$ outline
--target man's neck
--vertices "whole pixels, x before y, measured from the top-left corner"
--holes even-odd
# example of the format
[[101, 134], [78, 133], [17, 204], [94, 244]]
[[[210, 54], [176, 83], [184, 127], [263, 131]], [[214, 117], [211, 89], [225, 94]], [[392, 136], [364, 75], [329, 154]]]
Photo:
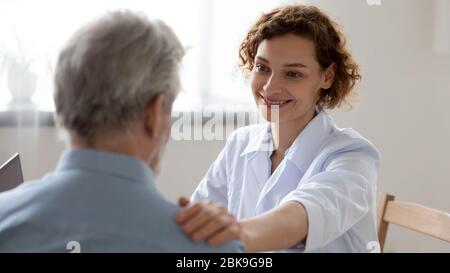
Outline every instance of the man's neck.
[[71, 136], [70, 140], [70, 144], [71, 148], [78, 148], [91, 149], [108, 152], [122, 154], [140, 159], [145, 160], [144, 156], [141, 153], [142, 149], [138, 149], [137, 139], [133, 141], [131, 136], [127, 133], [123, 133], [105, 132], [97, 135], [87, 142], [79, 138], [80, 137]]

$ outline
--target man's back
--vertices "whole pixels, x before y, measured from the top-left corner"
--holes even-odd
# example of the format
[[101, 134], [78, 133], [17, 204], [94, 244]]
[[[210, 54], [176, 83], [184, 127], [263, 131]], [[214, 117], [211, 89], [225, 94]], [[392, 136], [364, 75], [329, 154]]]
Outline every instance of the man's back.
[[195, 243], [185, 236], [174, 220], [179, 208], [166, 200], [157, 192], [151, 170], [140, 160], [122, 155], [91, 150], [71, 150], [64, 153], [55, 171], [39, 181], [27, 183], [11, 191], [0, 194], [0, 252], [68, 252], [66, 246], [71, 240], [80, 243], [81, 252], [234, 252], [241, 251], [242, 243], [234, 241], [215, 248], [209, 246], [203, 242]]

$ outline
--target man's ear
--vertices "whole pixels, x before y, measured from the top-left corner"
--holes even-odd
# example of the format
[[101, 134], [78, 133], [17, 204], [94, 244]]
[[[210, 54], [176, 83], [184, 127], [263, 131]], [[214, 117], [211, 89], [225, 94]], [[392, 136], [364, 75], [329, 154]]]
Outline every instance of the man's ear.
[[321, 88], [326, 90], [327, 89], [328, 89], [333, 85], [335, 77], [336, 71], [336, 65], [334, 62], [327, 67], [323, 73], [323, 82]]
[[164, 109], [164, 96], [163, 94], [159, 94], [154, 97], [152, 101], [147, 107], [147, 109], [145, 115], [145, 130], [150, 137], [151, 138], [155, 138], [156, 134], [161, 131], [160, 130], [161, 126], [162, 128]]

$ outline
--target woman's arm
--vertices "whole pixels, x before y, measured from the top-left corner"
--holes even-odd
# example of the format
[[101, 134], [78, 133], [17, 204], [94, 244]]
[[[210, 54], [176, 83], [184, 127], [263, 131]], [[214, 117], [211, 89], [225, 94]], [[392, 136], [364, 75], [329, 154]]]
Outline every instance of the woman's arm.
[[[245, 244], [245, 251], [252, 252], [266, 251], [289, 248], [306, 239], [308, 224], [306, 211], [302, 205], [295, 201], [288, 202], [266, 213], [256, 217], [243, 220], [239, 222], [224, 208], [220, 204], [209, 201], [204, 201], [194, 204], [190, 204], [181, 212], [177, 216], [177, 220], [181, 225], [184, 232], [195, 241], [206, 240], [212, 245], [217, 245], [232, 239], [239, 239]], [[180, 200], [180, 205], [186, 205], [186, 200]]]
[[[195, 228], [184, 231], [189, 235], [200, 233], [200, 238], [217, 243], [229, 239], [240, 238], [246, 245], [246, 251], [263, 251], [274, 250], [291, 247], [300, 242], [306, 242], [305, 249], [312, 250], [325, 246], [336, 239], [358, 222], [372, 209], [375, 202], [376, 183], [378, 171], [379, 157], [377, 151], [367, 146], [363, 146], [356, 150], [334, 155], [324, 164], [324, 171], [313, 176], [304, 181], [294, 190], [284, 197], [279, 206], [259, 216], [238, 222], [225, 208], [217, 209], [218, 204], [211, 206], [216, 207], [212, 212], [209, 204], [191, 205], [179, 214], [185, 215], [180, 223], [189, 225], [195, 219], [188, 217], [197, 214], [204, 216], [197, 216]], [[197, 207], [195, 211], [189, 207]], [[211, 211], [205, 215], [204, 211]]]
[[227, 182], [228, 180], [226, 170], [226, 151], [227, 147], [224, 147], [218, 156], [216, 160], [212, 163], [207, 172], [192, 195], [191, 200], [196, 201], [207, 199], [213, 200], [220, 203], [226, 207], [228, 203], [227, 192]]
[[259, 216], [245, 220], [240, 221], [241, 229], [241, 235], [240, 239], [244, 242], [246, 251], [250, 252], [254, 252], [283, 249], [286, 249], [306, 240], [308, 228], [307, 214], [305, 208], [299, 203], [294, 201], [290, 201]]

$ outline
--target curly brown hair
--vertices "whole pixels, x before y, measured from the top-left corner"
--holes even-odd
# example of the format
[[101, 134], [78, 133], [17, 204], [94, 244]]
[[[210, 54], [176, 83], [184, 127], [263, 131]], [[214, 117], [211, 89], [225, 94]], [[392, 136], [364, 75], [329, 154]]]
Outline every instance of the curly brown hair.
[[317, 7], [305, 5], [293, 5], [274, 9], [270, 12], [262, 15], [252, 27], [245, 38], [242, 42], [239, 49], [240, 66], [246, 77], [252, 71], [255, 57], [259, 44], [264, 40], [287, 34], [293, 34], [310, 39], [314, 42], [315, 48], [316, 58], [322, 69], [328, 68], [332, 63], [336, 64], [334, 81], [331, 87], [325, 90], [321, 90], [317, 104], [324, 109], [332, 109], [339, 106], [346, 101], [357, 81], [361, 79], [358, 66], [352, 57], [346, 46], [346, 40], [338, 25]]

